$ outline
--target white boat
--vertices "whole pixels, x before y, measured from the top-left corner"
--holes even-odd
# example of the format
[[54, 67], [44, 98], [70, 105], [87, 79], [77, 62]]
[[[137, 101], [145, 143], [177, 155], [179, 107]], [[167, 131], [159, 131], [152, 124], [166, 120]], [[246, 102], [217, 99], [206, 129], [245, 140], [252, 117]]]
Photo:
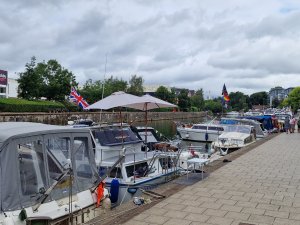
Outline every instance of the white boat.
[[212, 143], [212, 149], [213, 147], [216, 151], [220, 151], [220, 155], [225, 155], [231, 153], [231, 152], [254, 143], [256, 141], [254, 127], [249, 125], [228, 125], [224, 127], [224, 132], [219, 136], [217, 140]]
[[105, 179], [106, 185], [110, 190], [112, 203], [117, 205], [127, 201], [132, 198], [141, 194], [141, 189], [150, 189], [154, 187], [158, 184], [166, 182], [173, 178], [180, 169], [177, 165], [179, 156], [179, 152], [157, 151], [150, 151], [146, 146], [142, 140], [138, 138], [136, 134], [132, 131], [128, 125], [121, 124], [109, 125], [104, 125], [89, 127], [95, 140], [95, 157], [100, 176], [108, 175], [109, 176]]
[[[23, 122], [6, 122], [0, 124], [0, 157], [1, 171], [0, 175], [1, 185], [1, 202], [0, 223], [6, 225], [45, 224], [73, 224], [84, 223], [89, 221], [97, 216], [101, 215], [101, 208], [96, 208], [97, 197], [95, 192], [97, 185], [101, 181], [96, 169], [92, 145], [91, 137], [88, 130], [74, 129], [58, 126], [35, 123]], [[99, 191], [99, 196], [102, 200], [108, 196], [108, 189], [102, 189], [102, 195]]]
[[216, 140], [218, 136], [222, 133], [224, 129], [223, 125], [217, 124], [211, 124], [213, 123], [207, 124], [204, 123], [200, 124], [194, 124], [190, 127], [185, 125], [177, 126], [177, 130], [180, 136], [183, 140], [197, 141], [208, 142], [212, 142]]
[[263, 129], [262, 124], [256, 120], [252, 119], [240, 118], [221, 118], [220, 123], [220, 124], [227, 125], [249, 125], [254, 127], [255, 134], [255, 138], [258, 139], [260, 139], [265, 137], [268, 135], [268, 131]]
[[170, 140], [162, 134], [157, 130], [152, 127], [138, 126], [130, 126], [131, 129], [138, 137], [140, 139], [145, 143], [150, 151], [154, 150], [173, 151], [178, 151], [179, 140]]

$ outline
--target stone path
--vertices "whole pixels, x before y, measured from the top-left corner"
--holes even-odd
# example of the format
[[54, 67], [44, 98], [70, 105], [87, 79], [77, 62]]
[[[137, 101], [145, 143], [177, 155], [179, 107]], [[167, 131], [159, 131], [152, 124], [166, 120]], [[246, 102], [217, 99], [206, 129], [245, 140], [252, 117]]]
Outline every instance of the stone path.
[[173, 225], [242, 225], [250, 224], [261, 225], [300, 225], [300, 133], [288, 134], [283, 133], [250, 151], [212, 173], [208, 178], [182, 190], [135, 217], [125, 223], [127, 225], [150, 225], [154, 224]]

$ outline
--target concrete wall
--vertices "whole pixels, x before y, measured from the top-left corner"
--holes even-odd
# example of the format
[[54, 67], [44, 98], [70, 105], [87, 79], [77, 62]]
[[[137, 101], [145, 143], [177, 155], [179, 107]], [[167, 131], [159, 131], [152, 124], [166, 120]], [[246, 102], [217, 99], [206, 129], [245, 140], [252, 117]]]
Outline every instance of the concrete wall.
[[[15, 121], [37, 122], [49, 124], [53, 124], [66, 125], [68, 120], [72, 116], [77, 115], [84, 119], [88, 118], [98, 123], [100, 122], [115, 123], [120, 122], [120, 112], [79, 112], [75, 113], [59, 112], [54, 112], [52, 113], [0, 113], [0, 122]], [[206, 112], [148, 112], [147, 117], [149, 121], [154, 120], [171, 120], [178, 121], [185, 120], [191, 118], [197, 118], [206, 116]], [[145, 112], [122, 112], [121, 114], [123, 122], [129, 123], [132, 121], [140, 122], [141, 121], [145, 121]]]

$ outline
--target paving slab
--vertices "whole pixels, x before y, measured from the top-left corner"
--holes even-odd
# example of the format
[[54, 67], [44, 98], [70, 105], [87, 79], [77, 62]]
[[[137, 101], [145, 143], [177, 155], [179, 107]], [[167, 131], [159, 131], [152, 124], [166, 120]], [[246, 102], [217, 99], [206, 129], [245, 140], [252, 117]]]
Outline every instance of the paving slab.
[[209, 174], [205, 179], [197, 182], [179, 191], [174, 198], [166, 199], [149, 209], [142, 212], [137, 216], [126, 222], [126, 224], [157, 224], [221, 224], [219, 225], [252, 224], [256, 225], [263, 224], [267, 225], [276, 224], [300, 224], [300, 182], [300, 133], [287, 134], [283, 133], [249, 151]]

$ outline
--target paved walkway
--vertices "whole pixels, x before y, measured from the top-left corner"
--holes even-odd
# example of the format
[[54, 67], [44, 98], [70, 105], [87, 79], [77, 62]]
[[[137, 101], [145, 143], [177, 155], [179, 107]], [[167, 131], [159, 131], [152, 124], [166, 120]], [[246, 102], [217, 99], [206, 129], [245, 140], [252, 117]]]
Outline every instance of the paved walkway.
[[252, 150], [212, 173], [206, 179], [186, 188], [149, 209], [127, 222], [126, 225], [150, 225], [154, 224], [173, 225], [240, 225], [244, 224], [267, 225], [300, 225], [300, 133], [288, 134], [283, 133]]

